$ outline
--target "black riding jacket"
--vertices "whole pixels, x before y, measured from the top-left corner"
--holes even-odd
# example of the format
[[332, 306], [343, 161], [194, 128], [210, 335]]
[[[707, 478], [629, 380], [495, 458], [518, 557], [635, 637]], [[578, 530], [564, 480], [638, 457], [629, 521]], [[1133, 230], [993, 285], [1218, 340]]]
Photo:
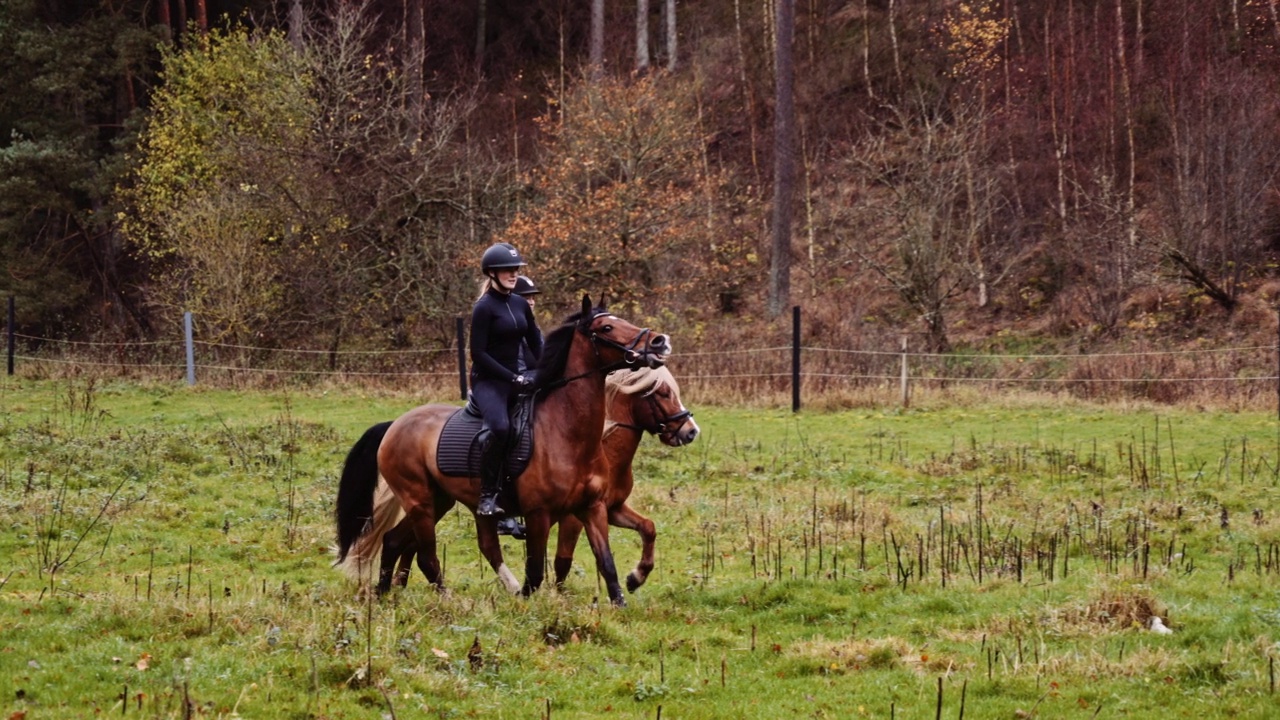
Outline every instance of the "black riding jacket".
[[501, 293], [491, 287], [472, 307], [470, 350], [472, 360], [471, 377], [473, 385], [477, 379], [496, 379], [512, 383], [519, 372], [519, 358], [522, 341], [528, 346], [532, 356], [529, 363], [531, 367], [542, 352], [542, 336], [527, 300], [519, 295]]

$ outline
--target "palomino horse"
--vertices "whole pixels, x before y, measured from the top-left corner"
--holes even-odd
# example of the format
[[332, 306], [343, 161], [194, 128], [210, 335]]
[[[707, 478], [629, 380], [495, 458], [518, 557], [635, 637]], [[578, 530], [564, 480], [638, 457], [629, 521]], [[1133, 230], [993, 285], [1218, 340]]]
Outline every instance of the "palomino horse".
[[[637, 566], [627, 577], [627, 589], [633, 592], [644, 583], [653, 567], [656, 530], [653, 522], [630, 507], [627, 502], [633, 486], [632, 461], [644, 433], [655, 434], [665, 445], [677, 447], [689, 444], [698, 436], [699, 429], [690, 412], [681, 403], [678, 385], [666, 367], [615, 371], [606, 378], [606, 424], [602, 439], [602, 447], [609, 469], [604, 497], [610, 525], [635, 530], [642, 538], [642, 554]], [[342, 533], [344, 522], [354, 531], [366, 518], [339, 516], [340, 565], [351, 575], [358, 578], [382, 546], [404, 547], [396, 538], [411, 535], [398, 501], [381, 481], [374, 495], [369, 531], [355, 537]], [[582, 523], [574, 516], [568, 516], [560, 521], [556, 556], [554, 564], [557, 584], [563, 583], [570, 569], [577, 541], [583, 529]], [[406, 585], [416, 546], [410, 546], [393, 565], [392, 558], [384, 558], [380, 572], [380, 585]], [[381, 423], [370, 428], [368, 445], [379, 441], [391, 423]], [[375, 463], [377, 458], [367, 452], [358, 462]], [[354, 491], [340, 485], [339, 496], [349, 495]], [[343, 483], [351, 482], [355, 474], [343, 473]]]
[[[652, 521], [632, 508], [627, 502], [634, 485], [632, 462], [644, 433], [654, 434], [666, 445], [676, 447], [692, 443], [700, 431], [690, 412], [683, 406], [675, 378], [664, 368], [613, 373], [609, 378], [606, 404], [608, 420], [602, 442], [609, 469], [605, 500], [611, 526], [635, 530], [642, 539], [641, 559], [626, 579], [627, 590], [633, 592], [645, 582], [654, 565], [656, 529]], [[584, 525], [571, 515], [560, 522], [554, 566], [557, 585], [563, 584], [571, 567], [575, 548]]]
[[[509, 512], [523, 514], [527, 525], [525, 582], [522, 587], [504, 563], [494, 517], [475, 517], [479, 549], [510, 592], [531, 593], [541, 585], [550, 525], [572, 514], [582, 522], [612, 603], [625, 606], [608, 540], [608, 511], [603, 498], [608, 467], [600, 445], [604, 426], [605, 375], [619, 367], [661, 366], [670, 350], [668, 338], [637, 327], [602, 308], [593, 308], [585, 295], [581, 311], [548, 335], [538, 367], [535, 391], [539, 393], [534, 421], [534, 448], [527, 467], [515, 482], [514, 496], [504, 500]], [[460, 409], [451, 405], [427, 405], [410, 410], [385, 429], [371, 474], [367, 463], [352, 463], [371, 451], [364, 436], [349, 453], [342, 483], [352, 492], [338, 494], [339, 544], [359, 535], [342, 517], [370, 518], [379, 473], [405, 512], [408, 532], [388, 533], [383, 543], [383, 576], [388, 576], [395, 559], [417, 546], [419, 568], [430, 582], [443, 589], [443, 579], [436, 551], [435, 524], [458, 501], [474, 511], [479, 495], [478, 478], [444, 474], [436, 460], [437, 441], [448, 418]], [[365, 477], [348, 482], [347, 472], [359, 473], [363, 467]], [[389, 576], [385, 584], [380, 577], [379, 591], [387, 590]]]

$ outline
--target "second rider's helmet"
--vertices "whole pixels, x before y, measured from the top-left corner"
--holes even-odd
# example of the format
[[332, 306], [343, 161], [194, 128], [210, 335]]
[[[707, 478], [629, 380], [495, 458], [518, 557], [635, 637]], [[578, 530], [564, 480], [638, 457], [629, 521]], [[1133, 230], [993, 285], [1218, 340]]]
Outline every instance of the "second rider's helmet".
[[482, 272], [486, 275], [495, 270], [517, 268], [522, 267], [527, 264], [514, 246], [508, 243], [496, 243], [488, 248], [483, 254], [481, 264]]
[[516, 280], [516, 284], [513, 292], [518, 295], [523, 296], [535, 295], [541, 292], [529, 277], [523, 275], [519, 275]]

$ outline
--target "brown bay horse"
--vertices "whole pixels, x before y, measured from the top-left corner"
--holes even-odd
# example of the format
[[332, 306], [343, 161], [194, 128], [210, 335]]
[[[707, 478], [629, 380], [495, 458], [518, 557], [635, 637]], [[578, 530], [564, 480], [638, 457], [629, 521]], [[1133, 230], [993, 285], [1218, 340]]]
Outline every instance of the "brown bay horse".
[[[627, 589], [633, 592], [645, 582], [654, 565], [656, 530], [653, 522], [627, 504], [634, 482], [632, 462], [644, 433], [654, 434], [665, 445], [679, 447], [692, 443], [700, 431], [690, 412], [681, 402], [678, 384], [666, 367], [614, 371], [606, 379], [606, 423], [602, 438], [602, 448], [609, 468], [604, 496], [610, 526], [637, 531], [642, 541], [641, 559], [626, 579]], [[339, 548], [342, 568], [357, 579], [384, 545], [398, 549], [404, 545], [395, 538], [412, 536], [400, 505], [383, 481], [375, 492], [369, 531], [349, 540]], [[570, 515], [560, 521], [554, 565], [557, 585], [563, 584], [571, 567], [576, 544], [584, 527], [577, 517]], [[416, 546], [412, 546], [396, 559], [387, 554], [382, 561], [379, 581], [387, 590], [393, 584], [406, 585]], [[368, 433], [379, 439], [391, 423], [382, 423], [369, 429]]]
[[[670, 351], [669, 340], [612, 315], [602, 307], [593, 308], [585, 295], [581, 311], [548, 335], [537, 372], [533, 454], [525, 471], [515, 481], [513, 514], [523, 514], [527, 525], [525, 582], [521, 585], [505, 564], [494, 518], [475, 516], [479, 549], [509, 591], [531, 593], [542, 584], [550, 526], [572, 515], [582, 523], [613, 604], [625, 605], [608, 539], [608, 510], [605, 504], [607, 466], [601, 443], [605, 419], [605, 375], [622, 367], [661, 366]], [[394, 560], [416, 547], [418, 566], [430, 583], [445, 587], [436, 550], [435, 523], [459, 501], [474, 512], [479, 496], [479, 478], [444, 474], [436, 460], [437, 441], [447, 419], [459, 410], [456, 406], [432, 404], [410, 410], [388, 426], [377, 447], [376, 466], [352, 461], [369, 453], [368, 432], [348, 455], [338, 496], [339, 564], [344, 563], [343, 546], [366, 531], [365, 522], [371, 523], [379, 474], [406, 514], [403, 532], [385, 532], [379, 590], [387, 590]], [[348, 471], [364, 475], [348, 483]]]

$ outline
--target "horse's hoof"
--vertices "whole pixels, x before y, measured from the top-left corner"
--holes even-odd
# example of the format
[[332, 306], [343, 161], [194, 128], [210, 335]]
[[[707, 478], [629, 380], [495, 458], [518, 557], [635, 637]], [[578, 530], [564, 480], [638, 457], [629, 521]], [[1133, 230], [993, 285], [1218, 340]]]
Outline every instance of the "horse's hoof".
[[614, 607], [620, 609], [626, 608], [627, 604], [624, 597], [620, 593], [617, 597], [613, 598], [611, 602]]
[[639, 578], [634, 573], [627, 575], [626, 581], [626, 585], [628, 592], [633, 593], [643, 584], [644, 580]]

